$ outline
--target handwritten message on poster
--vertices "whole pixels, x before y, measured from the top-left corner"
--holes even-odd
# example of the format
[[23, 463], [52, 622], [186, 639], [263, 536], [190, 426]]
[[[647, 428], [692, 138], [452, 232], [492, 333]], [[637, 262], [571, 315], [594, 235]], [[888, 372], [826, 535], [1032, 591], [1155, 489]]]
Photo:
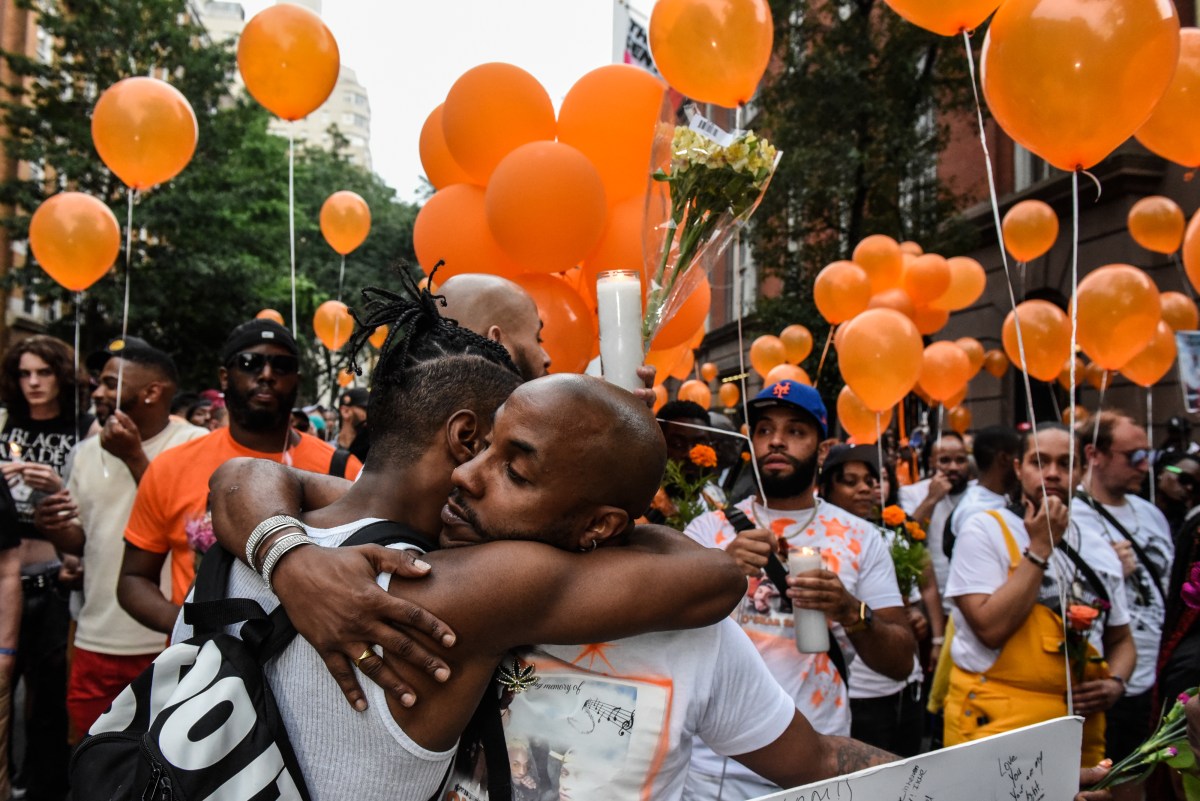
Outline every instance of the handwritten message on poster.
[[778, 792], [751, 801], [966, 801], [1070, 801], [1078, 790], [1083, 718], [1072, 717], [1058, 719], [972, 742], [959, 745], [830, 780]]

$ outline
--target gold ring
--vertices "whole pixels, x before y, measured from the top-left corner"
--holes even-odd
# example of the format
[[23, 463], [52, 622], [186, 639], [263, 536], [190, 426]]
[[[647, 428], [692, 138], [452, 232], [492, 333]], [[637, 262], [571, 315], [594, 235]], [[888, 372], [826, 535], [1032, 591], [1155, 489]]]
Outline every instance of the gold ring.
[[369, 657], [374, 655], [373, 651], [368, 647], [360, 656], [353, 660], [356, 667], [360, 667], [362, 661]]

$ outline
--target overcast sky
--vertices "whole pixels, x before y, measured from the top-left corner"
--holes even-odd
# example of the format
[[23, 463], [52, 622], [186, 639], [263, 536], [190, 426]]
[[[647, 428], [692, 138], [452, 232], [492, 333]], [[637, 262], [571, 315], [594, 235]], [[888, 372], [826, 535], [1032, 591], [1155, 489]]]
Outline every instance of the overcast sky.
[[[338, 41], [343, 64], [353, 69], [368, 91], [372, 116], [371, 148], [374, 169], [406, 200], [413, 200], [422, 174], [418, 149], [419, 131], [429, 113], [440, 103], [455, 80], [469, 68], [490, 61], [510, 62], [530, 72], [545, 86], [557, 108], [568, 89], [582, 74], [612, 61], [613, 0], [436, 0], [432, 2], [401, 0], [323, 0], [322, 16]], [[242, 0], [247, 19], [272, 4], [273, 0]], [[645, 12], [653, 6], [653, 0], [633, 0], [632, 6]]]

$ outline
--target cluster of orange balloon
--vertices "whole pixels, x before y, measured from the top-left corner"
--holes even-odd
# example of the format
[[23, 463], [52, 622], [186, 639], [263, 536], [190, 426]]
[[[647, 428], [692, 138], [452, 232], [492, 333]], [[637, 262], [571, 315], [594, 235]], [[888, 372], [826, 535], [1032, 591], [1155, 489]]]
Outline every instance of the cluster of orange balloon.
[[[470, 69], [453, 84], [443, 104], [430, 113], [420, 133], [420, 155], [428, 178], [437, 190], [419, 212], [413, 231], [417, 260], [428, 269], [441, 260], [440, 281], [461, 273], [482, 272], [512, 279], [528, 289], [539, 305], [552, 372], [580, 372], [598, 353], [595, 283], [600, 271], [633, 268], [646, 275], [642, 233], [666, 220], [667, 204], [662, 184], [649, 187], [648, 170], [654, 135], [667, 90], [664, 81], [629, 65], [604, 66], [581, 77], [565, 96], [556, 120], [550, 97], [534, 76], [510, 64], [488, 63]], [[688, 344], [701, 337], [712, 295], [706, 278], [653, 340], [648, 362], [657, 365], [660, 378], [689, 376], [695, 361]]]

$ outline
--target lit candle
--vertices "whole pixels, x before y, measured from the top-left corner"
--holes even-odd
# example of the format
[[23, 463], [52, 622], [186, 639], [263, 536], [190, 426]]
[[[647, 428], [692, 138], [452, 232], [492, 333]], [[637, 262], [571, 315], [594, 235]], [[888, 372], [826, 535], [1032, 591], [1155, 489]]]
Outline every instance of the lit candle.
[[643, 359], [641, 338], [642, 308], [641, 279], [638, 271], [607, 271], [599, 274], [597, 282], [597, 303], [602, 373], [605, 380], [630, 391], [640, 388], [642, 384], [636, 372]]
[[[793, 609], [794, 625], [794, 633], [797, 649], [802, 653], [823, 653], [829, 650], [829, 631], [824, 612], [812, 609], [804, 609], [795, 605]], [[795, 576], [803, 572], [820, 569], [822, 565], [819, 547], [800, 546], [791, 548], [788, 553], [788, 564], [790, 575]]]

